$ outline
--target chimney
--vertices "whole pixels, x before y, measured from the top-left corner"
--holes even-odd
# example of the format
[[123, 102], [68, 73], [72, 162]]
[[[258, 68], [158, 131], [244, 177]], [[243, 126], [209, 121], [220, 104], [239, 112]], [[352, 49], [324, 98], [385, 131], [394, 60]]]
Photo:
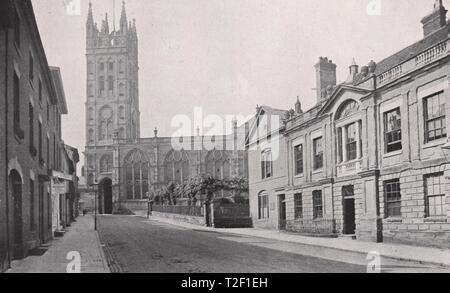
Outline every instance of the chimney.
[[446, 25], [446, 17], [447, 11], [443, 5], [443, 4], [442, 0], [436, 0], [434, 5], [433, 12], [422, 19], [423, 28], [424, 32], [424, 37], [426, 37], [430, 35], [440, 29]]
[[316, 71], [316, 78], [317, 102], [319, 103], [322, 99], [326, 97], [326, 92], [327, 88], [336, 86], [337, 81], [336, 72], [337, 65], [330, 60], [326, 57], [320, 57], [319, 62], [315, 65]]
[[356, 63], [355, 59], [353, 57], [352, 63], [349, 67], [349, 75], [346, 81], [346, 83], [352, 84], [354, 81], [355, 76], [359, 73], [359, 67]]

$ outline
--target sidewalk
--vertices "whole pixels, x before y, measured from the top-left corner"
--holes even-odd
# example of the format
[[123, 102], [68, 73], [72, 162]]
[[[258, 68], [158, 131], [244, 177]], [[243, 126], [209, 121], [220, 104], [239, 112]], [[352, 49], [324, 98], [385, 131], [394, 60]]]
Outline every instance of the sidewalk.
[[[314, 246], [335, 249], [343, 251], [357, 252], [366, 255], [371, 252], [378, 252], [382, 257], [405, 261], [411, 261], [426, 264], [430, 264], [448, 267], [450, 268], [450, 250], [422, 247], [418, 247], [398, 244], [378, 243], [364, 242], [355, 240], [338, 238], [323, 238], [309, 237], [291, 233], [277, 231], [252, 228], [228, 229], [217, 229], [199, 226], [187, 223], [172, 220], [165, 218], [153, 216], [149, 219], [190, 229], [212, 231], [228, 234], [257, 237], [262, 238]], [[146, 213], [135, 212], [137, 216], [143, 217], [147, 217]]]
[[78, 252], [81, 256], [81, 273], [108, 273], [110, 272], [106, 262], [105, 256], [97, 233], [94, 229], [94, 217], [90, 216], [80, 216], [75, 223], [73, 223], [63, 238], [55, 238], [50, 244], [48, 251], [42, 256], [31, 256], [23, 260], [12, 262], [12, 268], [6, 273], [66, 273], [67, 266], [72, 261], [66, 259], [68, 252]]

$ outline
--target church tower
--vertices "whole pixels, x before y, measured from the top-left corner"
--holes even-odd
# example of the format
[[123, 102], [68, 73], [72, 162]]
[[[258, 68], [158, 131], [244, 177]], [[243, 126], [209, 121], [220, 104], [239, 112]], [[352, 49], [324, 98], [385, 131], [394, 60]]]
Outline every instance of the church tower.
[[140, 137], [139, 87], [138, 80], [138, 41], [135, 20], [129, 21], [126, 13], [125, 2], [123, 2], [120, 20], [117, 31], [115, 22], [111, 31], [107, 13], [99, 26], [94, 21], [92, 4], [90, 2], [86, 27], [87, 88], [86, 111], [86, 150], [85, 155], [86, 159], [85, 166], [88, 181], [93, 179], [100, 183], [103, 179], [109, 179], [114, 182], [114, 152], [117, 139], [124, 141], [133, 141]]

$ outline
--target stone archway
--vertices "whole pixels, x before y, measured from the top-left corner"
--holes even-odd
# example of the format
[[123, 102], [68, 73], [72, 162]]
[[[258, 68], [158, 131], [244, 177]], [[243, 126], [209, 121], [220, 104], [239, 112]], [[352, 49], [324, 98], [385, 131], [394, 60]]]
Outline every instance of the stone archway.
[[23, 226], [22, 203], [22, 179], [20, 175], [16, 170], [12, 170], [9, 176], [10, 192], [10, 197], [12, 200], [13, 207], [12, 212], [12, 216], [13, 222], [11, 226], [12, 228], [13, 252], [13, 259], [21, 259], [24, 257], [23, 244]]
[[113, 201], [112, 184], [112, 180], [108, 178], [104, 178], [99, 185], [99, 189], [100, 195], [101, 205], [100, 212], [104, 214], [113, 214]]

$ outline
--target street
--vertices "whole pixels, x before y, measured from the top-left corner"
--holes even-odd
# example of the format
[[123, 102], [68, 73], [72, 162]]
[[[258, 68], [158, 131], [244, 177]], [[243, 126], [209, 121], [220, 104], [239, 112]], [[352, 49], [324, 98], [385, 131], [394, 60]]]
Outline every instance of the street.
[[[99, 228], [100, 240], [104, 246], [107, 259], [112, 272], [137, 273], [365, 273], [367, 269], [367, 261], [365, 255], [280, 241], [222, 233], [219, 231], [205, 231], [175, 226], [169, 224], [134, 216], [100, 216], [99, 221]], [[449, 272], [443, 268], [401, 261], [382, 259], [382, 272]]]

